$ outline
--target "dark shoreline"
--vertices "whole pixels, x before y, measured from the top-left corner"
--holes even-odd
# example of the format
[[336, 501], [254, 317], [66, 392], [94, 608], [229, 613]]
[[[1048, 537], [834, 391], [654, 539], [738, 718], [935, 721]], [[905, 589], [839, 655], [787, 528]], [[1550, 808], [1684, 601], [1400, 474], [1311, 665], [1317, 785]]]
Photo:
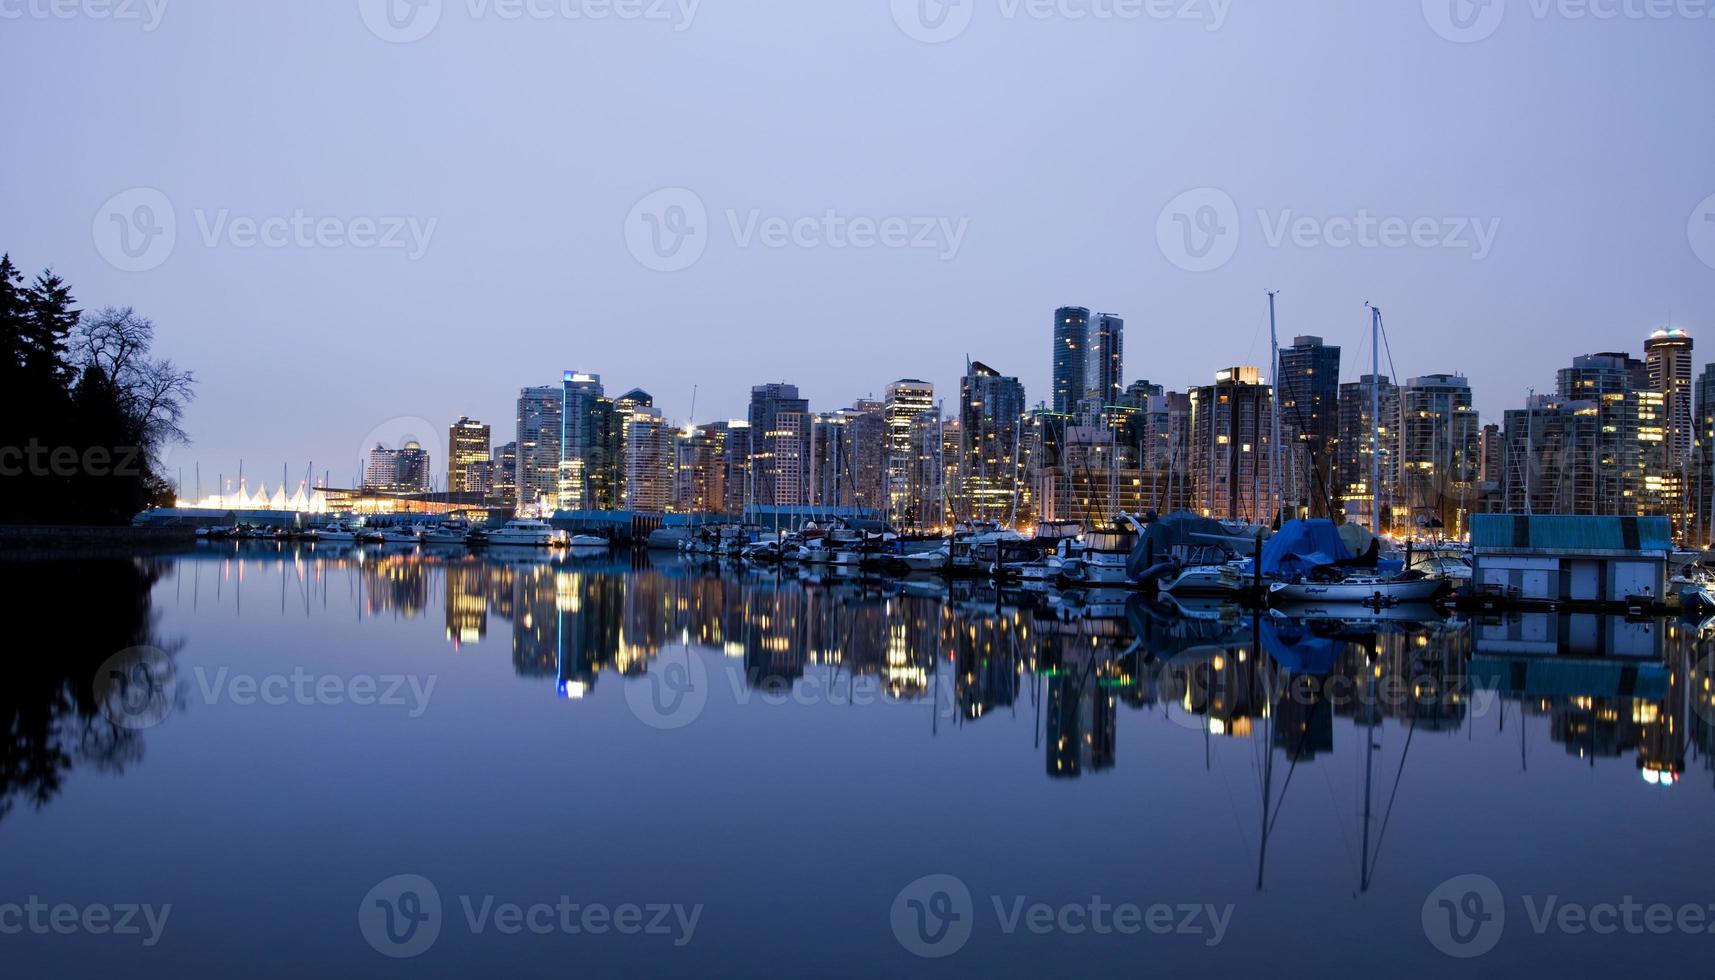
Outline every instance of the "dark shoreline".
[[185, 527], [84, 526], [70, 525], [0, 525], [0, 559], [122, 554], [132, 556], [181, 550], [195, 543], [194, 528]]

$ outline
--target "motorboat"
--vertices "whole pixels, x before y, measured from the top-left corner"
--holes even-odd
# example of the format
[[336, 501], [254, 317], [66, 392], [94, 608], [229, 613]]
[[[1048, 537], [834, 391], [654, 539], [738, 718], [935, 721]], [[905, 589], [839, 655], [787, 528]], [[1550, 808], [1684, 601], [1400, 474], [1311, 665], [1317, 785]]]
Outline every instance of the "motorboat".
[[1201, 595], [1229, 595], [1241, 592], [1252, 584], [1252, 578], [1244, 573], [1236, 562], [1219, 564], [1197, 565], [1184, 568], [1176, 575], [1171, 575], [1163, 581], [1159, 587], [1162, 592], [1180, 596]]
[[489, 532], [488, 541], [491, 546], [550, 547], [562, 547], [568, 544], [566, 532], [556, 529], [545, 521], [537, 519], [515, 519]]
[[1140, 535], [1133, 529], [1116, 527], [1087, 533], [1076, 561], [1066, 560], [1064, 567], [1064, 577], [1082, 585], [1123, 587], [1131, 584], [1128, 568], [1129, 559], [1137, 544]]
[[384, 544], [399, 544], [414, 545], [420, 543], [422, 536], [422, 529], [415, 525], [398, 525], [382, 529], [382, 540]]
[[901, 557], [908, 570], [915, 572], [939, 572], [945, 570], [950, 560], [950, 551], [948, 545], [928, 551], [912, 553]]
[[566, 541], [567, 545], [573, 549], [586, 550], [593, 550], [598, 549], [605, 550], [610, 547], [610, 542], [605, 538], [593, 535], [572, 535]]
[[421, 530], [420, 541], [426, 545], [455, 545], [467, 543], [469, 528], [461, 522], [449, 522], [445, 524], [427, 526]]
[[341, 522], [335, 522], [313, 530], [316, 542], [341, 543], [349, 543], [357, 541], [358, 530]]

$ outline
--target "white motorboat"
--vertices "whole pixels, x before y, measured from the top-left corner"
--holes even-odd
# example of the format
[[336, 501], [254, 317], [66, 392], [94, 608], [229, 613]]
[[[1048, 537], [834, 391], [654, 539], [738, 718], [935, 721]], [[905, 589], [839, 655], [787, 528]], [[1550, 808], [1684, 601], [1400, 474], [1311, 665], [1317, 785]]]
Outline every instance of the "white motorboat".
[[350, 543], [357, 541], [357, 529], [340, 522], [336, 522], [314, 530], [315, 540], [319, 543]]
[[1341, 580], [1326, 582], [1307, 581], [1299, 582], [1278, 582], [1270, 585], [1270, 597], [1276, 601], [1294, 603], [1313, 603], [1388, 604], [1432, 601], [1446, 586], [1446, 580], [1427, 578], [1390, 578], [1372, 575], [1353, 575]]
[[461, 524], [449, 523], [427, 527], [422, 530], [420, 540], [424, 545], [433, 545], [464, 544], [468, 538], [469, 528]]
[[1110, 529], [1087, 533], [1077, 560], [1065, 561], [1064, 576], [1081, 584], [1095, 586], [1125, 586], [1131, 584], [1127, 566], [1138, 539], [1137, 533], [1129, 529]]
[[384, 544], [401, 544], [414, 545], [420, 543], [422, 536], [422, 529], [414, 525], [400, 525], [386, 528], [382, 530]]
[[1198, 565], [1187, 567], [1160, 585], [1161, 592], [1179, 595], [1224, 595], [1242, 592], [1250, 583], [1250, 579], [1233, 563]]
[[944, 546], [933, 550], [904, 555], [903, 560], [908, 569], [915, 572], [936, 572], [944, 570], [948, 565], [950, 558], [950, 553], [948, 547]]
[[573, 535], [566, 542], [570, 548], [582, 550], [607, 550], [610, 542], [605, 538], [592, 535]]
[[377, 544], [384, 543], [386, 539], [385, 533], [381, 529], [372, 527], [361, 527], [354, 531], [356, 541], [363, 543], [372, 543]]
[[566, 533], [539, 519], [518, 519], [507, 522], [503, 527], [491, 531], [488, 538], [490, 546], [549, 547], [562, 547], [568, 543]]

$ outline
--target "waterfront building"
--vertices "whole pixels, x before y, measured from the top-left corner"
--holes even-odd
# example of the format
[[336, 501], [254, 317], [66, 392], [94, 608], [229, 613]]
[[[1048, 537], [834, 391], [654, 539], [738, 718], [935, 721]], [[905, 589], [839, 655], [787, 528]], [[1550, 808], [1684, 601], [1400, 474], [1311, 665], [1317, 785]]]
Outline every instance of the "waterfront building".
[[[623, 504], [625, 461], [623, 443], [626, 418], [614, 400], [606, 397], [600, 375], [567, 370], [562, 376], [562, 440], [556, 496], [558, 508], [562, 510], [619, 510]], [[635, 407], [649, 400], [646, 394], [634, 391], [628, 394], [628, 405]]]
[[431, 487], [430, 455], [418, 442], [411, 441], [395, 451], [379, 444], [369, 452], [362, 489], [367, 491], [395, 494], [428, 493]]
[[1339, 437], [1339, 379], [1341, 347], [1326, 345], [1320, 336], [1298, 336], [1290, 347], [1281, 348], [1278, 378], [1281, 434], [1286, 455], [1286, 471], [1282, 476], [1283, 493], [1298, 515], [1324, 518], [1332, 516], [1338, 494], [1334, 482], [1334, 449]]
[[562, 430], [563, 392], [559, 386], [543, 386], [522, 389], [517, 405], [516, 430], [516, 509], [521, 513], [527, 510], [556, 507], [559, 496]]
[[[1363, 375], [1360, 381], [1340, 385], [1338, 442], [1335, 447], [1335, 483], [1345, 520], [1374, 527], [1371, 510], [1374, 497], [1372, 448], [1380, 452], [1382, 527], [1391, 526], [1393, 502], [1397, 500], [1397, 421], [1400, 409], [1399, 390], [1387, 376]], [[1379, 400], [1380, 405], [1377, 446], [1372, 447], [1372, 405]]]
[[1059, 437], [1060, 465], [1041, 468], [1036, 482], [1043, 520], [1072, 520], [1090, 528], [1109, 526], [1122, 513], [1141, 514], [1154, 506], [1138, 464], [1139, 447], [1121, 442], [1124, 426], [1066, 426]]
[[1665, 516], [1635, 517], [1549, 515], [1528, 516], [1510, 515], [1475, 515], [1472, 520], [1473, 584], [1480, 591], [1491, 590], [1524, 601], [1599, 604], [1621, 604], [1638, 597], [1662, 598], [1666, 584], [1666, 569], [1673, 547], [1671, 522]]
[[1052, 408], [1056, 413], [1071, 415], [1088, 392], [1090, 310], [1084, 307], [1061, 307], [1054, 315], [1052, 361]]
[[634, 403], [625, 423], [624, 436], [625, 480], [625, 508], [630, 511], [654, 514], [667, 512], [673, 502], [674, 431], [656, 408], [638, 406]]
[[[454, 493], [477, 491], [468, 484], [468, 471], [471, 464], [486, 463], [490, 457], [491, 432], [489, 426], [466, 417], [462, 417], [449, 428], [448, 475], [448, 491]], [[487, 492], [485, 487], [479, 492]]]
[[1271, 457], [1272, 388], [1262, 382], [1261, 371], [1253, 367], [1236, 367], [1218, 371], [1214, 384], [1193, 389], [1190, 393], [1192, 436], [1192, 473], [1196, 488], [1193, 508], [1206, 517], [1267, 523], [1273, 516]]
[[1461, 537], [1467, 532], [1467, 519], [1480, 465], [1480, 419], [1472, 404], [1472, 390], [1463, 375], [1438, 374], [1410, 378], [1400, 393], [1398, 452], [1401, 497], [1409, 520], [1415, 528], [1445, 528], [1452, 536]]
[[1084, 397], [1094, 399], [1102, 406], [1118, 404], [1123, 388], [1124, 321], [1120, 316], [1100, 312], [1089, 322], [1087, 339], [1088, 359]]
[[728, 480], [731, 463], [728, 444], [733, 434], [733, 422], [717, 422], [688, 428], [675, 443], [674, 510], [681, 513], [696, 514], [715, 514], [728, 512]]
[[1021, 450], [1025, 412], [1025, 389], [1016, 377], [1005, 376], [982, 362], [972, 362], [961, 384], [961, 450], [960, 487], [964, 507], [959, 516], [984, 520], [1011, 521], [1028, 510], [1027, 488]]
[[914, 497], [912, 476], [916, 463], [912, 434], [914, 419], [935, 412], [935, 393], [933, 384], [915, 379], [902, 379], [887, 386], [882, 413], [886, 429], [887, 510], [902, 515], [913, 515], [923, 510], [922, 501]]
[[752, 436], [750, 451], [751, 503], [767, 505], [800, 505], [809, 503], [812, 421], [807, 400], [800, 397], [797, 386], [784, 383], [770, 383], [752, 387], [748, 420]]
[[490, 501], [505, 509], [516, 511], [518, 500], [518, 443], [510, 442], [492, 450], [490, 483], [487, 493]]

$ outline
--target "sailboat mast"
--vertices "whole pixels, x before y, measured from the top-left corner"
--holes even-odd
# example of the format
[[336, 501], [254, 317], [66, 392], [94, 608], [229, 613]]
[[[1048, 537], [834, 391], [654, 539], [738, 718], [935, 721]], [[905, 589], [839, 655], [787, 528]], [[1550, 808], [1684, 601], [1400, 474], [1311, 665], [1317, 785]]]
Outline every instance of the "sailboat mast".
[[1381, 310], [1372, 305], [1372, 367], [1371, 420], [1372, 532], [1378, 537], [1382, 535], [1381, 499], [1381, 466], [1379, 433], [1380, 411], [1380, 378], [1379, 367], [1381, 320]]
[[1282, 494], [1282, 447], [1280, 422], [1282, 391], [1280, 372], [1281, 365], [1276, 320], [1276, 298], [1278, 291], [1272, 290], [1268, 292], [1270, 332], [1272, 357], [1271, 372], [1273, 403], [1271, 414], [1271, 481], [1276, 519], [1284, 518], [1284, 500]]

